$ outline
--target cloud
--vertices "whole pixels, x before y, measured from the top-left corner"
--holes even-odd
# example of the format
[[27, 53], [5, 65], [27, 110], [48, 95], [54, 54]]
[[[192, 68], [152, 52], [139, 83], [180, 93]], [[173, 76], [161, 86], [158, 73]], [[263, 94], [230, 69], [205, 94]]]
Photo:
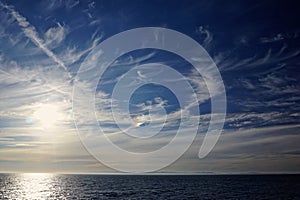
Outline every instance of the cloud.
[[300, 34], [296, 31], [297, 32], [283, 33], [278, 33], [272, 36], [265, 37], [261, 37], [260, 40], [263, 43], [272, 43], [280, 41], [282, 41], [290, 39], [294, 39], [298, 37], [299, 35]]
[[97, 36], [97, 34], [93, 34], [89, 43], [89, 46], [85, 48], [79, 48], [75, 46], [71, 47], [66, 47], [66, 48], [60, 55], [62, 61], [63, 59], [63, 62], [69, 65], [71, 65], [77, 62], [82, 58], [88, 53], [96, 47], [97, 45], [101, 40], [103, 36], [104, 35]]
[[199, 26], [197, 30], [196, 29], [196, 33], [197, 33], [201, 36], [203, 37], [203, 44], [202, 44], [207, 51], [209, 51], [211, 47], [213, 40], [213, 36], [211, 32], [207, 29], [202, 26]]
[[279, 34], [281, 33], [277, 34], [276, 36], [270, 38], [266, 37], [262, 37], [261, 40], [262, 43], [267, 43], [276, 42], [282, 40], [284, 40], [283, 34]]
[[264, 66], [281, 63], [293, 58], [297, 57], [300, 53], [300, 51], [299, 50], [295, 50], [291, 51], [290, 52], [286, 51], [287, 46], [283, 45], [277, 52], [274, 52], [274, 50], [270, 49], [262, 56], [255, 55], [251, 57], [245, 58], [241, 58], [235, 57], [231, 52], [228, 56], [224, 56], [220, 55], [216, 57], [214, 57], [217, 64], [221, 72], [233, 71], [242, 70], [247, 70], [247, 71], [257, 67], [260, 66], [264, 65]]
[[79, 0], [47, 0], [43, 2], [42, 6], [43, 6], [44, 8], [45, 6], [48, 11], [54, 11], [61, 8], [66, 8], [68, 10], [72, 9], [77, 6], [80, 2]]
[[70, 9], [78, 5], [80, 2], [79, 0], [67, 0], [66, 3], [66, 7]]
[[0, 6], [3, 8], [7, 9], [11, 14], [16, 21], [17, 19], [17, 21], [19, 25], [22, 29], [25, 35], [35, 44], [47, 55], [51, 58], [61, 67], [65, 70], [67, 70], [67, 68], [62, 60], [57, 57], [50, 49], [48, 49], [44, 41], [38, 36], [38, 32], [36, 31], [35, 27], [30, 24], [27, 20], [26, 18], [21, 15], [16, 11], [15, 11], [13, 7], [5, 5], [1, 3], [0, 2]]
[[299, 151], [299, 146], [297, 143], [300, 137], [298, 133], [299, 125], [285, 125], [281, 126], [277, 126], [256, 128], [235, 130], [225, 130], [214, 149], [208, 156], [201, 160], [197, 159], [197, 154], [203, 139], [203, 135], [198, 135], [197, 139], [183, 157], [165, 170], [170, 171], [212, 172], [219, 173], [264, 173], [297, 172], [299, 164], [299, 155], [294, 153]]
[[67, 28], [63, 26], [59, 23], [58, 22], [56, 27], [52, 27], [47, 30], [44, 37], [45, 39], [45, 46], [46, 46], [51, 49], [54, 48], [62, 42], [65, 38], [68, 31], [68, 28]]

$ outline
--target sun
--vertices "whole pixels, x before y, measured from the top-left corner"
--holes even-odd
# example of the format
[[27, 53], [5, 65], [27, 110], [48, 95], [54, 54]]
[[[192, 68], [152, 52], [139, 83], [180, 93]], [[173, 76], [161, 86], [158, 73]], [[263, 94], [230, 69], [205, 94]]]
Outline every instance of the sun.
[[62, 114], [59, 110], [57, 106], [53, 105], [48, 105], [48, 104], [46, 105], [41, 105], [36, 111], [33, 116], [36, 121], [38, 121], [43, 128], [51, 128], [55, 126], [58, 121], [62, 119], [63, 115]]

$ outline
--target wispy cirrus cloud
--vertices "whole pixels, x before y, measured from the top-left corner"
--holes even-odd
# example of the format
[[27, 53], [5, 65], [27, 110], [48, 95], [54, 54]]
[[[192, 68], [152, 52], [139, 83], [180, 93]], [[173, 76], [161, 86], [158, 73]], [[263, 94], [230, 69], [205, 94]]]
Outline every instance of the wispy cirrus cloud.
[[46, 46], [51, 49], [54, 48], [62, 42], [65, 38], [68, 32], [68, 28], [64, 26], [59, 23], [58, 22], [56, 27], [52, 27], [47, 30], [44, 35], [45, 41], [45, 46]]
[[298, 37], [299, 37], [299, 31], [296, 31], [292, 33], [279, 33], [272, 35], [274, 36], [265, 37], [261, 37], [260, 39], [262, 43], [271, 43], [281, 41], [287, 39], [294, 39]]
[[26, 18], [21, 15], [16, 11], [14, 9], [12, 6], [8, 6], [2, 3], [0, 3], [0, 6], [3, 8], [7, 9], [17, 22], [22, 29], [25, 35], [35, 44], [42, 50], [44, 51], [44, 53], [54, 60], [57, 64], [65, 70], [67, 70], [67, 68], [62, 60], [57, 57], [47, 46], [43, 40], [38, 36], [38, 32], [36, 31], [35, 27], [30, 24], [27, 20]]
[[168, 168], [168, 171], [179, 171], [206, 172], [229, 173], [253, 173], [257, 172], [266, 173], [274, 173], [287, 172], [294, 173], [298, 171], [299, 161], [297, 160], [299, 156], [299, 148], [297, 142], [299, 139], [298, 129], [299, 131], [299, 125], [283, 125], [279, 126], [272, 126], [246, 129], [224, 130], [224, 132], [220, 137], [218, 143], [210, 154], [205, 159], [197, 160], [196, 155], [204, 136], [200, 134], [197, 139], [183, 157]]
[[283, 62], [296, 57], [299, 56], [300, 52], [299, 50], [288, 51], [286, 50], [287, 46], [286, 45], [282, 45], [282, 47], [278, 50], [274, 52], [271, 48], [264, 53], [264, 55], [255, 55], [251, 57], [245, 58], [238, 58], [233, 55], [235, 51], [229, 54], [231, 55], [225, 56], [220, 55], [215, 57], [216, 62], [217, 62], [220, 69], [222, 71], [227, 72], [225, 71], [242, 70], [250, 70], [256, 67], [263, 65], [272, 65]]
[[205, 28], [206, 27], [200, 26], [199, 26], [196, 31], [196, 33], [198, 33], [202, 38], [203, 36], [203, 40], [202, 44], [207, 51], [209, 51], [211, 48], [212, 43], [213, 45], [213, 37], [212, 32]]

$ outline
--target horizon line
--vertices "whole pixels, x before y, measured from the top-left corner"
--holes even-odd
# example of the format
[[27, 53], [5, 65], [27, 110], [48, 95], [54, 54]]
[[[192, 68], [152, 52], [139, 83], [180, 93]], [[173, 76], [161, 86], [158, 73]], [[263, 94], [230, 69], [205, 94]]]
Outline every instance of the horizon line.
[[134, 173], [120, 172], [0, 172], [0, 174], [45, 174], [66, 175], [300, 175], [300, 172], [145, 172], [141, 173], [141, 172]]

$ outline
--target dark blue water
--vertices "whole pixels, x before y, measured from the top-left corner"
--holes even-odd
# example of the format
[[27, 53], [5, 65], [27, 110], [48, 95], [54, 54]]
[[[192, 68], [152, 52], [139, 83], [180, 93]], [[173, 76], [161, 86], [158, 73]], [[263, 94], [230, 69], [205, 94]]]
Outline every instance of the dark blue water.
[[157, 199], [253, 199], [300, 199], [300, 175], [207, 175], [203, 176], [181, 175], [106, 175], [65, 175], [43, 174], [0, 174], [0, 199]]

